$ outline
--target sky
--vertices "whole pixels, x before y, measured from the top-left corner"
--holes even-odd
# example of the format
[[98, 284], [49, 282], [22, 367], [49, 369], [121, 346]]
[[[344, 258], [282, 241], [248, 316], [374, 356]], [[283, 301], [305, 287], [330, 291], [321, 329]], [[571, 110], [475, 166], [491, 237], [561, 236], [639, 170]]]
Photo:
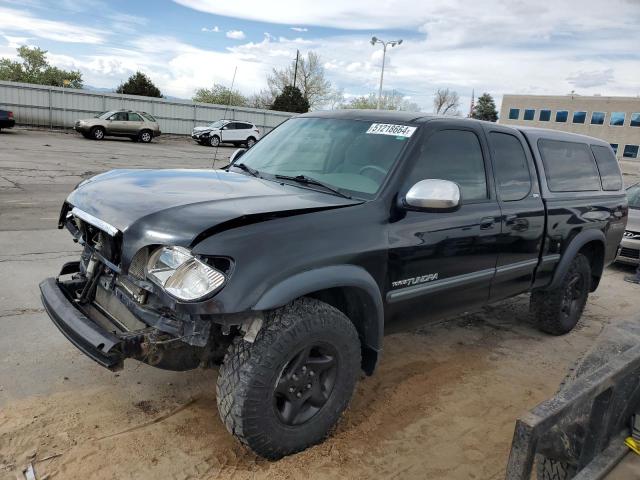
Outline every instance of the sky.
[[229, 86], [237, 66], [235, 87], [248, 96], [264, 88], [269, 71], [290, 64], [298, 49], [302, 54], [312, 50], [320, 55], [329, 80], [348, 97], [377, 92], [383, 48], [368, 42], [374, 35], [385, 40], [403, 40], [403, 44], [387, 50], [384, 87], [418, 104], [425, 111], [431, 111], [434, 92], [439, 88], [450, 88], [460, 93], [462, 114], [468, 111], [471, 93], [490, 92], [499, 104], [503, 94], [591, 94], [640, 96], [640, 0], [478, 0], [472, 1], [456, 0], [298, 0], [294, 1], [266, 0], [128, 0], [0, 0], [0, 57], [15, 57], [19, 45], [38, 46], [48, 51], [49, 62], [61, 68], [81, 70], [86, 85], [113, 89], [138, 69], [149, 75], [165, 95], [189, 99], [196, 89], [219, 83]]

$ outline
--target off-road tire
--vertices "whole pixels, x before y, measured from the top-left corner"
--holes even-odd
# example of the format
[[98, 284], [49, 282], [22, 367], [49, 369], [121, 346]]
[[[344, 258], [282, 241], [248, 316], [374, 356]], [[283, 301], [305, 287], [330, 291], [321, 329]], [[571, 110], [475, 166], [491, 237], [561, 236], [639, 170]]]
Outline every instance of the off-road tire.
[[138, 137], [139, 141], [143, 143], [150, 143], [153, 138], [153, 133], [149, 130], [143, 130], [139, 133]]
[[[584, 255], [578, 254], [572, 261], [558, 288], [554, 290], [534, 291], [531, 296], [531, 309], [535, 316], [540, 330], [553, 335], [563, 335], [572, 330], [580, 319], [587, 301], [592, 279], [589, 261]], [[567, 300], [570, 295], [572, 300]]]
[[209, 137], [208, 144], [212, 147], [216, 147], [220, 145], [220, 138], [216, 135], [212, 135], [214, 136]]
[[98, 127], [93, 127], [90, 131], [90, 137], [95, 140], [103, 140], [105, 135], [105, 132], [104, 128], [97, 126]]
[[[235, 338], [225, 357], [219, 373], [216, 389], [218, 409], [222, 420], [229, 432], [260, 456], [273, 460], [305, 449], [325, 439], [348, 405], [359, 375], [361, 363], [360, 344], [357, 332], [350, 320], [336, 308], [315, 299], [301, 298], [285, 306], [267, 313], [262, 328], [252, 344], [240, 336]], [[330, 345], [334, 348], [336, 363], [333, 385], [324, 404], [307, 420], [297, 425], [287, 425], [278, 414], [276, 386], [299, 352], [309, 346], [318, 343]], [[321, 383], [321, 373], [314, 377]], [[314, 375], [309, 368], [306, 375]]]

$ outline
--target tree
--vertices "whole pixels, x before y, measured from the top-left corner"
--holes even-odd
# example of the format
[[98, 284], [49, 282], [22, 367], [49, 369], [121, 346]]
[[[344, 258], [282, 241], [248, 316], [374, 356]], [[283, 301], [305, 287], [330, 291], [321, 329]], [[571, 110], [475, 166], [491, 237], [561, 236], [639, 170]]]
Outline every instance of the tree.
[[276, 97], [271, 108], [273, 110], [300, 113], [306, 113], [310, 107], [308, 100], [303, 95], [299, 88], [291, 86], [286, 86], [281, 94]]
[[128, 80], [117, 87], [116, 93], [145, 96], [150, 97], [162, 97], [161, 91], [156, 87], [148, 76], [138, 70], [135, 74], [130, 76]]
[[273, 69], [272, 74], [267, 77], [267, 82], [269, 90], [274, 99], [284, 91], [285, 87], [294, 85], [294, 76], [295, 78], [295, 86], [300, 89], [303, 96], [308, 102], [311, 108], [317, 108], [323, 104], [331, 90], [331, 83], [326, 79], [320, 56], [311, 50], [305, 59], [304, 55], [299, 58], [297, 70], [297, 75], [295, 75], [297, 61], [293, 60], [290, 65], [282, 69]]
[[[420, 111], [420, 107], [415, 103], [410, 101], [401, 95], [396, 95], [395, 92], [384, 92], [381, 98], [380, 107], [383, 110], [417, 111]], [[352, 98], [347, 102], [342, 104], [339, 108], [350, 109], [377, 109], [378, 97], [374, 92], [367, 95]]]
[[241, 94], [238, 90], [233, 90], [221, 84], [216, 83], [211, 89], [203, 88], [197, 90], [193, 98], [193, 102], [211, 103], [220, 105], [243, 106], [247, 106], [247, 98]]
[[247, 102], [246, 106], [253, 108], [266, 109], [271, 109], [274, 99], [269, 90], [264, 90], [264, 89], [259, 92], [254, 94], [247, 98]]
[[460, 101], [457, 92], [445, 88], [437, 90], [433, 101], [434, 113], [440, 115], [451, 115], [455, 116], [460, 114], [458, 110]]
[[477, 102], [472, 112], [471, 117], [475, 119], [484, 120], [494, 122], [496, 122], [498, 118], [498, 114], [495, 103], [492, 97], [489, 93], [483, 93], [483, 95], [479, 97]]
[[8, 58], [4, 58], [0, 59], [0, 80], [38, 84], [63, 87], [82, 88], [83, 84], [82, 75], [79, 71], [67, 71], [50, 65], [46, 58], [47, 51], [43, 50], [38, 47], [30, 48], [26, 46], [22, 46], [17, 49], [18, 56], [22, 61], [14, 61]]

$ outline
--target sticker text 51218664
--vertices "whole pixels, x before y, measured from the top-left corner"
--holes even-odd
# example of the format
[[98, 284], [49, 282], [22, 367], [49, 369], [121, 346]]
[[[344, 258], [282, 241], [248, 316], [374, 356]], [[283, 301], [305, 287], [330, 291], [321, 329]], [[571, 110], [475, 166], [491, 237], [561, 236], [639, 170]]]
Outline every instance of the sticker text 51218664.
[[412, 136], [417, 127], [407, 126], [406, 125], [388, 124], [373, 123], [369, 128], [366, 133], [369, 134], [375, 134], [396, 136], [408, 138]]

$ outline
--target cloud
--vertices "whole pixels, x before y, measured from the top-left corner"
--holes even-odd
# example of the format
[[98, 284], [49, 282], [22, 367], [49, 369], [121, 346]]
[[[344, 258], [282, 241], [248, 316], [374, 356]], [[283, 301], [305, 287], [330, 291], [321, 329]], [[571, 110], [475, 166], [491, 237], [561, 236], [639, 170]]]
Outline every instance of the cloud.
[[107, 34], [105, 31], [88, 27], [81, 26], [61, 21], [55, 21], [34, 17], [30, 13], [23, 10], [18, 10], [0, 7], [0, 30], [11, 32], [27, 33], [36, 37], [62, 42], [92, 44], [98, 44], [103, 43]]
[[205, 27], [201, 28], [201, 31], [204, 32], [216, 33], [220, 32], [220, 30], [218, 26], [213, 26], [215, 27], [209, 28]]
[[29, 45], [29, 43], [28, 43], [30, 39], [29, 37], [23, 37], [15, 36], [3, 35], [7, 42], [7, 47], [12, 49], [16, 49], [24, 45]]
[[614, 72], [613, 68], [608, 68], [603, 70], [586, 72], [582, 71], [575, 73], [567, 77], [568, 82], [578, 88], [588, 88], [606, 85], [614, 79]]
[[299, 27], [290, 27], [291, 30], [298, 32], [307, 32], [308, 30], [307, 28]]
[[240, 40], [244, 39], [246, 36], [244, 32], [240, 30], [231, 30], [226, 32], [226, 37], [231, 39]]

